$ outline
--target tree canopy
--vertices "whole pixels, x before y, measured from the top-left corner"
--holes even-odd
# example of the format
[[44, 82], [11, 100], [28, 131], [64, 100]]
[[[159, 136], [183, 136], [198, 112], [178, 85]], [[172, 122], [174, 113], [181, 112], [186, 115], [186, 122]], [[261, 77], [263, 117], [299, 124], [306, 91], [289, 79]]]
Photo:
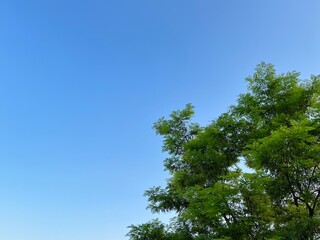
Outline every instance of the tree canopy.
[[[309, 240], [320, 239], [320, 90], [320, 76], [313, 76], [308, 80], [301, 80], [295, 71], [284, 74], [277, 74], [272, 64], [260, 63], [253, 75], [247, 78], [248, 92], [240, 95], [236, 104], [230, 107], [228, 111], [204, 127], [192, 122], [194, 107], [189, 103], [184, 109], [172, 112], [169, 119], [161, 118], [154, 125], [155, 132], [163, 137], [163, 150], [170, 155], [164, 161], [164, 165], [170, 176], [165, 187], [153, 187], [145, 192], [149, 202], [149, 209], [153, 212], [175, 212], [176, 216], [168, 225], [155, 220], [139, 225], [131, 225], [127, 236], [132, 240], [170, 240], [179, 239], [187, 240], [234, 239], [294, 239]], [[239, 167], [241, 161], [251, 171], [245, 171]]]

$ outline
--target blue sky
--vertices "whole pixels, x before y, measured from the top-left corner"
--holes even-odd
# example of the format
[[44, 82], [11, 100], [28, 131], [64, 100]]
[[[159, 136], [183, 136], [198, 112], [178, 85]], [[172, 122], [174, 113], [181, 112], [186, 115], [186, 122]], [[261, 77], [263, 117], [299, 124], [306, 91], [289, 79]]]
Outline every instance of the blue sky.
[[165, 156], [161, 151], [161, 140], [152, 130], [153, 122], [188, 103], [193, 103], [196, 108], [195, 120], [206, 125], [235, 102], [238, 94], [246, 90], [245, 77], [253, 73], [255, 66], [261, 61], [273, 63], [280, 72], [295, 70], [301, 72], [304, 79], [313, 74], [320, 74], [320, 4], [318, 0], [302, 1], [288, 0], [248, 1], [213, 0], [209, 1], [169, 0], [155, 1], [145, 0], [93, 1], [76, 0], [34, 1], [2, 0], [0, 4], [0, 225], [0, 238], [7, 240], [122, 240], [127, 231], [127, 226], [144, 222], [154, 217], [145, 208], [148, 200], [142, 196], [145, 190], [155, 185], [164, 184], [167, 175], [163, 170], [162, 161]]

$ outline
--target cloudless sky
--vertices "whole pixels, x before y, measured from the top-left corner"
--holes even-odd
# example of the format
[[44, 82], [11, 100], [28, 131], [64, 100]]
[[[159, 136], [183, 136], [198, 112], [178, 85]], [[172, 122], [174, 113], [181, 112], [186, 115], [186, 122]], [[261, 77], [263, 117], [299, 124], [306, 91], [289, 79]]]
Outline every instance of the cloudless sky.
[[147, 199], [143, 196], [144, 190], [156, 185], [163, 185], [168, 175], [163, 171], [162, 160], [166, 157], [161, 151], [161, 138], [155, 135], [151, 125], [160, 117], [168, 115], [172, 110], [181, 109], [187, 103], [192, 103], [196, 108], [195, 121], [205, 125], [227, 109], [246, 88], [245, 77], [252, 74], [256, 65], [261, 61], [273, 63], [279, 72], [298, 70], [304, 79], [313, 74], [320, 74], [320, 2], [316, 0], [303, 1], [293, 0], [270, 0], [266, 1], [246, 0], [119, 0], [115, 1], [99, 0], [51, 0], [44, 1], [0, 0], [0, 240], [124, 240], [128, 225], [141, 223], [155, 217], [146, 209]]

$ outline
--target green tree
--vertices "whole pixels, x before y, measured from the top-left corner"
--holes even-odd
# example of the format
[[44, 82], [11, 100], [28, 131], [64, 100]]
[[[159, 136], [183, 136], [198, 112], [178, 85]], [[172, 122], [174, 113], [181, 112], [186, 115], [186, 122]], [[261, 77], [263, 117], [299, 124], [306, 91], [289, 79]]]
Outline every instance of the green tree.
[[[311, 76], [310, 80], [300, 81], [297, 71], [278, 75], [272, 64], [260, 63], [252, 76], [247, 78], [248, 92], [239, 96], [238, 102], [209, 125], [202, 127], [190, 121], [194, 113], [192, 105], [188, 104], [183, 110], [175, 111], [170, 115], [170, 119], [161, 118], [154, 125], [155, 132], [163, 137], [163, 149], [171, 156], [164, 161], [165, 168], [171, 175], [165, 188], [153, 187], [145, 193], [149, 201], [149, 207], [152, 212], [176, 212], [176, 216], [168, 226], [156, 221], [136, 226], [132, 225], [128, 234], [130, 240], [151, 239], [163, 240], [168, 239], [204, 240], [213, 239], [292, 239], [310, 240], [320, 239], [320, 92], [320, 76]], [[240, 161], [244, 162], [251, 171], [246, 173], [238, 167]]]

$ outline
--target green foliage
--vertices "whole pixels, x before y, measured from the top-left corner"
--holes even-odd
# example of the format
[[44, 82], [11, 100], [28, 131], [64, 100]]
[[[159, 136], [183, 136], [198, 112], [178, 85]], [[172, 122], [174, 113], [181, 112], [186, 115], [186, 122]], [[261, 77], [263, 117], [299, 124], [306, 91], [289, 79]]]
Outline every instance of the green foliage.
[[[237, 105], [231, 106], [229, 111], [204, 128], [190, 121], [194, 113], [192, 105], [188, 104], [183, 110], [173, 112], [168, 119], [162, 118], [154, 124], [155, 132], [164, 138], [163, 150], [171, 156], [164, 161], [165, 168], [171, 175], [165, 188], [153, 187], [145, 193], [149, 201], [149, 208], [154, 212], [163, 212], [174, 211], [177, 215], [167, 227], [157, 220], [137, 226], [131, 225], [128, 235], [131, 240], [152, 239], [164, 240], [169, 239], [203, 240], [218, 239], [295, 239], [307, 240], [320, 239], [320, 92], [320, 77], [313, 76], [307, 81], [301, 81], [297, 72], [277, 75], [272, 64], [260, 63], [252, 76], [247, 78], [248, 92], [239, 96]], [[250, 173], [243, 172], [237, 165], [241, 160], [251, 169]]]

